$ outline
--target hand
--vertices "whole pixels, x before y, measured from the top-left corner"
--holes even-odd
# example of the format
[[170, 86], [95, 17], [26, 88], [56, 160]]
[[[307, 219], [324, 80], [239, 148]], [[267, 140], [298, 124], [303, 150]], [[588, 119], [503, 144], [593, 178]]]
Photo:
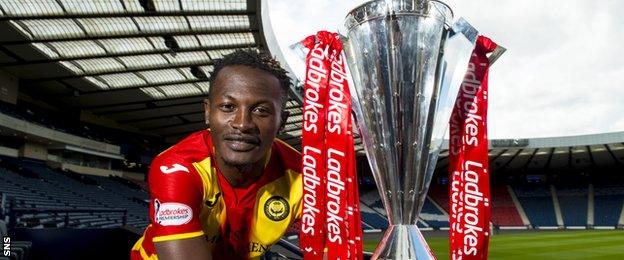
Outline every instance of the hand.
[[160, 242], [154, 242], [158, 258], [158, 259], [163, 260], [172, 260], [176, 259], [191, 260], [212, 260], [212, 255], [208, 248], [208, 242], [204, 236], [190, 238]]

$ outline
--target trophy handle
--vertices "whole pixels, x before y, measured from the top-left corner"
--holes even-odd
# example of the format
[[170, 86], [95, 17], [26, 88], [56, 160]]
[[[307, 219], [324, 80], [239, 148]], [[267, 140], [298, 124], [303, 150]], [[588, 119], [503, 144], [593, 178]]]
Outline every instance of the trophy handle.
[[453, 33], [449, 36], [453, 38], [454, 34], [461, 34], [472, 43], [473, 47], [478, 37], [478, 31], [462, 17], [460, 17], [452, 26], [451, 28]]
[[[437, 83], [439, 90], [436, 112], [431, 135], [431, 143], [430, 147], [432, 156], [432, 163], [428, 167], [427, 172], [433, 172], [439, 151], [441, 147], [448, 125], [449, 120], [456, 97], [462, 81], [463, 81], [474, 46], [478, 37], [478, 31], [463, 18], [459, 18], [448, 31], [449, 35], [444, 44], [444, 54], [441, 60], [442, 64], [439, 65], [437, 74], [439, 79]], [[427, 177], [431, 178], [432, 174], [428, 174]]]
[[495, 61], [502, 56], [502, 54], [506, 52], [507, 49], [505, 47], [498, 45], [494, 51], [488, 56], [488, 58], [490, 65], [494, 64]]
[[305, 79], [305, 71], [306, 63], [305, 65], [307, 53], [309, 50], [305, 47], [301, 41], [300, 41], [293, 44], [289, 45], [286, 51], [286, 54], [291, 57], [290, 63], [295, 75], [300, 82], [303, 82]]

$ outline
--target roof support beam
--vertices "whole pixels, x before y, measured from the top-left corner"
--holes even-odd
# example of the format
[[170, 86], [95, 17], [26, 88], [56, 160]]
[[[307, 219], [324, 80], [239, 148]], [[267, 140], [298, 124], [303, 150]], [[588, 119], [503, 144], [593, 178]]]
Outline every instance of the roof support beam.
[[103, 105], [85, 106], [81, 107], [83, 109], [88, 110], [103, 109], [111, 107], [115, 107], [129, 105], [133, 105], [151, 102], [159, 102], [164, 101], [181, 100], [188, 99], [192, 98], [207, 97], [207, 95], [202, 93], [203, 94], [180, 97], [172, 97], [160, 99], [150, 99], [134, 101], [130, 102], [112, 103]]
[[520, 166], [520, 169], [527, 170], [530, 163], [535, 156], [539, 150], [539, 148], [535, 148], [533, 152], [530, 156], [529, 158], [526, 162], [521, 168]]
[[194, 111], [190, 112], [182, 113], [171, 115], [155, 116], [151, 117], [134, 119], [130, 120], [120, 120], [117, 122], [124, 124], [129, 124], [137, 122], [141, 122], [151, 120], [161, 119], [179, 116], [192, 115], [198, 114], [200, 113], [204, 113], [203, 109], [202, 111]]
[[147, 84], [130, 86], [126, 87], [103, 90], [90, 91], [82, 92], [81, 91], [80, 96], [96, 95], [104, 93], [113, 93], [128, 90], [134, 89], [149, 88], [166, 86], [184, 84], [190, 84], [197, 83], [208, 82], [208, 79], [188, 79], [186, 80], [182, 80], [176, 81], [166, 82], [155, 84]]
[[218, 10], [195, 11], [176, 10], [172, 11], [154, 11], [136, 12], [132, 11], [112, 12], [90, 13], [74, 13], [52, 14], [17, 15], [0, 16], [0, 22], [12, 20], [31, 20], [54, 19], [77, 19], [100, 18], [123, 17], [123, 18], [130, 17], [167, 17], [172, 16], [176, 17], [183, 16], [217, 16], [240, 15], [254, 16], [257, 13], [244, 10], [233, 10], [229, 11], [225, 10], [217, 11]]
[[512, 156], [511, 157], [508, 161], [506, 161], [504, 165], [503, 165], [498, 169], [503, 170], [507, 169], [508, 166], [514, 158], [518, 156], [523, 150], [524, 149], [518, 149], [516, 153]]
[[552, 161], [552, 159], [554, 155], [556, 148], [551, 148], [551, 150], [548, 156], [548, 158], [546, 164], [544, 165], [544, 169], [546, 169], [550, 168], [550, 165]]
[[586, 146], [585, 146], [587, 150], [588, 156], [590, 160], [592, 167], [593, 167], [597, 168], [598, 166], [595, 161], [594, 157], [591, 151], [591, 147], [588, 145]]
[[25, 60], [18, 55], [8, 49], [4, 46], [0, 46], [0, 51], [4, 53], [6, 55], [16, 60], [16, 63], [23, 62]]
[[213, 61], [200, 61], [202, 62], [197, 62], [174, 64], [164, 64], [151, 67], [145, 67], [115, 70], [99, 72], [65, 76], [49, 77], [38, 78], [28, 79], [23, 79], [27, 83], [33, 83], [51, 81], [63, 80], [80, 78], [85, 77], [92, 77], [106, 75], [125, 73], [129, 73], [146, 71], [157, 70], [169, 69], [182, 68], [194, 66], [206, 66], [213, 65]]
[[[32, 60], [27, 61], [23, 60], [11, 62], [1, 62], [0, 67], [20, 66], [42, 64], [60, 62], [67, 62], [88, 59], [108, 58], [125, 57], [129, 57], [139, 55], [168, 54], [205, 51], [234, 49], [245, 48], [252, 48], [257, 47], [256, 45], [242, 44], [237, 45], [215, 46], [202, 46], [191, 48], [185, 48], [176, 50], [168, 49], [154, 49], [143, 51], [119, 53], [111, 53], [70, 57], [66, 57], [46, 59]], [[0, 46], [0, 50], [5, 51], [6, 47]]]
[[94, 114], [99, 116], [104, 115], [111, 115], [124, 113], [129, 112], [133, 112], [147, 110], [158, 108], [174, 107], [178, 106], [182, 106], [195, 104], [199, 104], [202, 102], [200, 101], [191, 101], [193, 102], [188, 102], [178, 103], [166, 105], [156, 106], [143, 108], [127, 109], [115, 111], [99, 112], [101, 113], [94, 112]]
[[126, 38], [136, 38], [153, 37], [176, 36], [207, 34], [241, 33], [258, 33], [258, 30], [253, 28], [246, 29], [220, 29], [216, 30], [202, 29], [190, 29], [185, 31], [169, 32], [141, 32], [143, 31], [128, 33], [124, 33], [112, 35], [100, 35], [78, 36], [73, 36], [64, 38], [56, 37], [58, 38], [38, 39], [13, 40], [5, 41], [0, 40], [0, 45], [4, 46], [9, 45], [15, 45], [35, 43], [43, 43], [53, 41], [71, 41], [96, 40]]
[[609, 146], [605, 144], [606, 145], [604, 145], [607, 150], [615, 162], [616, 165], [620, 165], [622, 164], [615, 154], [614, 153], [610, 148]]

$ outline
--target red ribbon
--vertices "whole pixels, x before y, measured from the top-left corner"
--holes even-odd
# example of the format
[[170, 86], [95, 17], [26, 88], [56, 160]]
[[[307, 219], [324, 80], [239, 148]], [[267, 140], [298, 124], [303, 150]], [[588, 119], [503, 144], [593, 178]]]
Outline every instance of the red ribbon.
[[357, 191], [357, 179], [355, 167], [355, 154], [353, 148], [353, 135], [351, 131], [351, 99], [342, 52], [342, 46], [337, 34], [320, 30], [315, 36], [308, 37], [302, 42], [305, 47], [310, 49], [306, 59], [307, 68], [304, 90], [303, 129], [302, 133], [303, 167], [303, 198], [302, 222], [300, 236], [300, 246], [303, 250], [305, 259], [323, 259], [325, 248], [329, 259], [361, 259], [361, 229], [359, 213], [359, 199]]
[[450, 195], [450, 247], [451, 259], [487, 259], [488, 249], [490, 214], [490, 191], [489, 187], [487, 123], [488, 72], [490, 64], [486, 54], [495, 50], [497, 45], [489, 39], [483, 36], [479, 36], [469, 64], [467, 72], [461, 85], [451, 117], [450, 122], [449, 153]]
[[[359, 203], [360, 196], [359, 195], [357, 174], [355, 149], [355, 145], [353, 137], [352, 138], [353, 132], [348, 132], [348, 153], [349, 165], [347, 183], [348, 183], [347, 192], [347, 201], [348, 227], [349, 245], [349, 259], [363, 259], [362, 230]], [[353, 130], [353, 117], [350, 115], [347, 127], [349, 131]]]
[[303, 200], [303, 204], [301, 220], [300, 245], [306, 259], [322, 259], [324, 246], [324, 224], [325, 210], [324, 206], [326, 181], [325, 174], [325, 159], [324, 155], [325, 147], [324, 139], [325, 135], [325, 104], [327, 92], [327, 71], [329, 66], [328, 51], [327, 45], [321, 42], [315, 43], [315, 36], [309, 36], [303, 42], [304, 46], [311, 49], [306, 58], [306, 77], [304, 89], [302, 141]]

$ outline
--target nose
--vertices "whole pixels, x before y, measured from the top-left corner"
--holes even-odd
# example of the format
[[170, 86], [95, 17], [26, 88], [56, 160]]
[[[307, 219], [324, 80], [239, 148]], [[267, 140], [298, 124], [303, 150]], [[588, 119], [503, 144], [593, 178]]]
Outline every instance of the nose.
[[231, 127], [240, 131], [241, 132], [248, 132], [255, 127], [253, 122], [251, 113], [245, 109], [239, 109], [236, 114], [230, 123]]

